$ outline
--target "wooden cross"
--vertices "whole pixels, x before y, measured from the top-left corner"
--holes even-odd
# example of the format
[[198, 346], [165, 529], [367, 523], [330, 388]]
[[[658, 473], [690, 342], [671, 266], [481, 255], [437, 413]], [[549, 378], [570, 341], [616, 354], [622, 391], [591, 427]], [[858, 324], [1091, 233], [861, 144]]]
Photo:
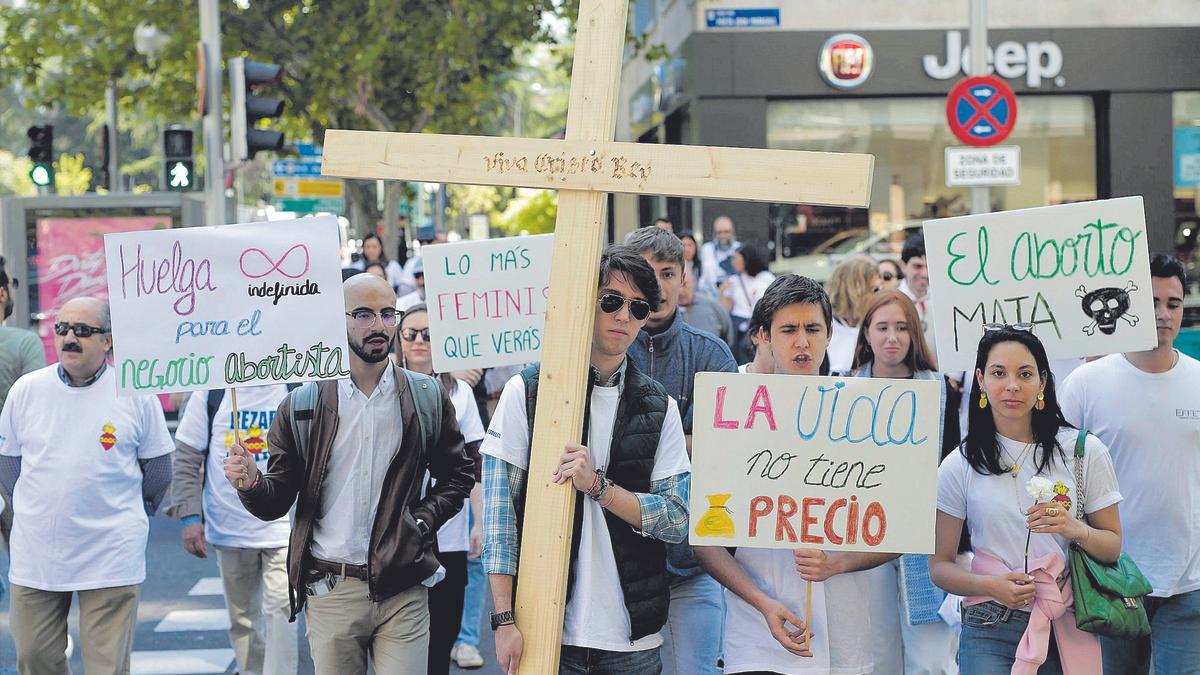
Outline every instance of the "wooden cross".
[[521, 673], [557, 673], [564, 613], [575, 491], [571, 484], [556, 485], [550, 480], [564, 445], [581, 437], [602, 238], [606, 225], [607, 193], [612, 192], [860, 207], [868, 207], [874, 159], [872, 155], [623, 143], [613, 142], [628, 0], [580, 0], [565, 140], [327, 130], [322, 173], [327, 176], [557, 189], [559, 196], [538, 399], [554, 411], [536, 415], [529, 468], [515, 610], [517, 624], [525, 640]]

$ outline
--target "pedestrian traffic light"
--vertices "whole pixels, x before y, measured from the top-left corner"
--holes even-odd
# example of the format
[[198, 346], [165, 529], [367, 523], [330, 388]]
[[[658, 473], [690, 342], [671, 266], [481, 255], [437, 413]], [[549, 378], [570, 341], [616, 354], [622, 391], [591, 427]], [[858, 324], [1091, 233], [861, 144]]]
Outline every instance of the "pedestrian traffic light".
[[282, 67], [278, 65], [259, 63], [240, 57], [229, 60], [231, 88], [231, 142], [234, 162], [252, 159], [259, 151], [279, 151], [283, 148], [284, 136], [283, 132], [254, 128], [259, 120], [277, 118], [282, 114], [284, 104], [283, 100], [253, 95], [260, 87], [279, 84], [282, 74]]
[[194, 188], [193, 133], [190, 129], [174, 128], [167, 128], [163, 133], [164, 165], [164, 184], [168, 190], [181, 191], [188, 191]]
[[37, 187], [52, 187], [54, 180], [53, 157], [53, 125], [33, 125], [26, 131], [31, 143], [27, 153], [29, 159], [34, 163], [29, 173], [30, 178]]

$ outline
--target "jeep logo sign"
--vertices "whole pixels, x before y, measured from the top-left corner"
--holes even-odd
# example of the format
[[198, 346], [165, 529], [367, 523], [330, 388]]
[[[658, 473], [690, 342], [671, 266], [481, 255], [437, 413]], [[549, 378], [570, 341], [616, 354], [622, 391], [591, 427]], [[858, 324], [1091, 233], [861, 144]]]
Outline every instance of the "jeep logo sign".
[[[1016, 79], [1024, 76], [1027, 86], [1033, 88], [1040, 87], [1044, 80], [1052, 80], [1057, 88], [1065, 85], [1065, 79], [1060, 75], [1063, 62], [1063, 55], [1060, 46], [1052, 41], [1033, 41], [1022, 44], [1014, 41], [1006, 41], [998, 44], [994, 49], [989, 45], [986, 51], [989, 67], [988, 71], [1006, 79]], [[969, 47], [965, 46], [962, 33], [958, 31], [947, 31], [945, 42], [945, 53], [940, 62], [938, 56], [930, 54], [924, 55], [922, 60], [924, 72], [930, 77], [941, 80], [946, 80], [969, 74]]]

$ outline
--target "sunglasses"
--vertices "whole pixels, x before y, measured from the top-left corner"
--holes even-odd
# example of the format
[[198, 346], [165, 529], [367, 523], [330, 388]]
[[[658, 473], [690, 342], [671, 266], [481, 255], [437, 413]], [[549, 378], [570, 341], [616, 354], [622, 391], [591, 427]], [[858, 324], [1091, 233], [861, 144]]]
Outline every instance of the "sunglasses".
[[408, 342], [415, 342], [419, 336], [424, 342], [429, 343], [430, 341], [430, 333], [428, 328], [420, 329], [414, 329], [413, 328], [401, 330], [401, 335], [402, 339]]
[[65, 322], [56, 322], [53, 327], [55, 333], [59, 336], [66, 336], [69, 332], [73, 332], [77, 338], [84, 339], [91, 337], [94, 334], [103, 334], [108, 332], [107, 330], [85, 324], [69, 324]]
[[883, 272], [880, 276], [883, 282], [889, 282], [895, 279], [897, 277], [893, 273], [889, 272]]
[[1023, 322], [1014, 324], [1002, 323], [986, 323], [982, 325], [985, 332], [1003, 330], [1007, 329], [1032, 333], [1034, 328], [1034, 323]]
[[639, 299], [629, 299], [614, 293], [604, 293], [598, 300], [599, 306], [602, 311], [607, 314], [612, 314], [617, 312], [628, 304], [630, 314], [635, 320], [640, 321], [645, 319], [651, 311], [651, 306], [647, 301]]

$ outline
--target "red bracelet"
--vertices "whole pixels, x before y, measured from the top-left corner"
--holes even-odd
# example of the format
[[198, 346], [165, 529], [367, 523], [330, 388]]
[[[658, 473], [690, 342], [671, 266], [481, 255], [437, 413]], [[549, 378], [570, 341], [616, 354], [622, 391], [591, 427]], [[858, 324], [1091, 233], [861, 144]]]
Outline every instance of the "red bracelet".
[[248, 492], [256, 488], [261, 481], [262, 475], [262, 471], [257, 472], [253, 482], [247, 487], [241, 491]]
[[601, 485], [601, 479], [600, 475], [597, 471], [594, 475], [594, 479], [592, 484], [585, 494], [594, 499], [596, 498], [599, 489]]

